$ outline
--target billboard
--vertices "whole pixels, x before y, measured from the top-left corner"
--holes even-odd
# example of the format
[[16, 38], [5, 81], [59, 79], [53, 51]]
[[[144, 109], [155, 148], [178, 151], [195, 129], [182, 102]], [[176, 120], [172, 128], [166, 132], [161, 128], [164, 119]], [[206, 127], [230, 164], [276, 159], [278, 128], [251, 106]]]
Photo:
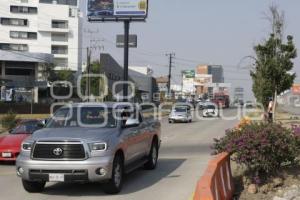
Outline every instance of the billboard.
[[102, 19], [102, 20], [109, 19], [127, 19], [144, 18], [144, 20], [147, 16], [148, 10], [148, 0], [88, 0], [87, 3], [87, 14], [89, 18]]
[[195, 78], [195, 70], [184, 70], [183, 72], [182, 70], [183, 78], [186, 79]]
[[192, 78], [185, 78], [184, 80], [183, 78], [182, 85], [182, 91], [185, 93], [193, 94], [195, 92], [195, 88], [194, 79]]

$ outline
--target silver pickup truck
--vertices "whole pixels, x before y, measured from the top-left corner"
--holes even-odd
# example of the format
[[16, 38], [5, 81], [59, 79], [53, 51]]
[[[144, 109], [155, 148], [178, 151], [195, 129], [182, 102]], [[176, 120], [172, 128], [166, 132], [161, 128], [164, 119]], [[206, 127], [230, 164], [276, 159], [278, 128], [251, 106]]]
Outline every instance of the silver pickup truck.
[[32, 136], [22, 143], [21, 152], [16, 161], [16, 171], [18, 176], [21, 177], [24, 189], [29, 192], [41, 192], [44, 188], [46, 182], [104, 182], [103, 188], [106, 193], [114, 194], [121, 191], [124, 174], [143, 166], [147, 169], [155, 169], [157, 164], [160, 141], [160, 122], [152, 119], [145, 120], [139, 111], [138, 107], [128, 103], [80, 103], [60, 108], [48, 122], [44, 128], [34, 133]]

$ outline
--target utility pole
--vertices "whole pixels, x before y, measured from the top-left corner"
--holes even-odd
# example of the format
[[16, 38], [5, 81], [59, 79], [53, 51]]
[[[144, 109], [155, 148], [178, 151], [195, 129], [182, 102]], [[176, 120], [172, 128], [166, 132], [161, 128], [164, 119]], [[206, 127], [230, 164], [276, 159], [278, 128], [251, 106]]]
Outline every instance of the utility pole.
[[90, 85], [90, 71], [91, 55], [91, 51], [89, 47], [87, 47], [87, 60], [86, 64], [87, 70], [86, 69], [87, 73], [87, 87], [86, 85], [87, 90], [88, 102], [90, 101], [90, 96], [91, 92]]
[[167, 84], [168, 88], [168, 95], [170, 95], [171, 91], [171, 79], [172, 67], [173, 63], [172, 59], [175, 57], [175, 53], [169, 53], [165, 55], [169, 57], [169, 69], [168, 82], [168, 86]]
[[183, 97], [183, 81], [184, 71], [181, 71], [181, 94]]
[[[128, 74], [129, 56], [129, 34], [130, 24], [130, 20], [125, 20], [124, 23], [124, 69], [123, 80], [124, 82], [128, 82]], [[126, 83], [124, 83], [123, 88], [123, 101], [127, 102], [129, 100], [127, 99], [128, 93], [128, 84]]]

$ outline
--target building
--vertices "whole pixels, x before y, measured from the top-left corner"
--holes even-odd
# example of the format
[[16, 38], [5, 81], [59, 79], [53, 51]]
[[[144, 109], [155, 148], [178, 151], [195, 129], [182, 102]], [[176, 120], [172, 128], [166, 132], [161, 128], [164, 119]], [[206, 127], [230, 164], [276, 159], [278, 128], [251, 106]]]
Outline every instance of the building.
[[[82, 61], [81, 34], [81, 29], [82, 19], [79, 15], [79, 0], [1, 0], [0, 3], [0, 46], [1, 78], [4, 80], [9, 80], [11, 87], [35, 88], [36, 93], [39, 87], [35, 82], [44, 80], [41, 72], [42, 65], [51, 63], [55, 65], [55, 70], [65, 69], [69, 69], [76, 72], [81, 72]], [[36, 103], [39, 100], [34, 98]], [[24, 81], [24, 84], [19, 84]], [[36, 98], [39, 95], [35, 94]]]
[[201, 65], [196, 68], [196, 74], [207, 74], [212, 75], [212, 82], [215, 83], [224, 83], [224, 74], [223, 67], [220, 65]]
[[[141, 97], [143, 101], [147, 102], [152, 101], [153, 92], [155, 92], [153, 86], [154, 82], [153, 84], [152, 69], [151, 71], [149, 67], [141, 67], [133, 66], [129, 68], [129, 81], [131, 81], [135, 84], [137, 95]], [[118, 81], [122, 81], [123, 79], [123, 74], [124, 72], [123, 67], [120, 66], [110, 54], [104, 54], [104, 53], [100, 55], [100, 57], [101, 73], [105, 74], [108, 80], [108, 87], [110, 91], [112, 91], [113, 85]], [[115, 90], [118, 93], [122, 93], [123, 89], [123, 84], [117, 84]], [[135, 101], [139, 100], [141, 99], [135, 99], [137, 100]], [[129, 90], [130, 92], [130, 87]]]
[[244, 88], [240, 87], [236, 87], [235, 89], [234, 87], [234, 101], [238, 102], [239, 101], [244, 101]]
[[[53, 56], [50, 54], [35, 53], [31, 53], [25, 52], [21, 54], [14, 52], [0, 50], [0, 86], [4, 87], [4, 90], [11, 88], [15, 89], [17, 94], [16, 95], [17, 98], [21, 98], [25, 101], [32, 101], [36, 103], [38, 102], [38, 96], [40, 88], [47, 89], [47, 83], [39, 70], [45, 63], [49, 63], [53, 62]], [[1, 97], [1, 101], [6, 101], [3, 95]], [[30, 95], [26, 94], [30, 89]]]
[[156, 78], [156, 82], [158, 87], [158, 91], [162, 93], [163, 91], [163, 93], [167, 93], [168, 91], [168, 77], [166, 76], [161, 76]]
[[57, 69], [63, 69], [67, 68], [73, 71], [81, 71], [82, 61], [81, 33], [82, 19], [79, 15], [79, 9], [78, 0], [1, 0], [0, 5], [1, 9], [0, 14], [1, 19], [0, 24], [1, 33], [0, 34], [0, 49], [5, 50], [10, 50], [22, 52], [51, 54], [55, 56], [53, 61]]
[[153, 71], [147, 66], [129, 66], [129, 75], [133, 80], [135, 83], [143, 101], [146, 102], [151, 102], [152, 100], [154, 91], [153, 90]]
[[212, 75], [208, 74], [196, 74], [195, 79], [196, 95], [197, 93], [198, 97], [203, 97], [203, 95], [208, 93], [209, 91], [208, 84], [211, 84], [212, 82]]
[[211, 98], [213, 97], [213, 94], [219, 90], [219, 84], [223, 84], [224, 82], [224, 74], [223, 67], [220, 65], [200, 65], [196, 67], [195, 85], [196, 89], [196, 94], [200, 97], [204, 97], [202, 96], [207, 95]]
[[174, 95], [175, 99], [178, 99], [183, 96], [182, 93], [182, 85], [172, 84], [171, 86], [171, 90]]
[[152, 77], [153, 73], [152, 69], [148, 66], [129, 66], [129, 70], [132, 70], [140, 73], [146, 75], [151, 75]]

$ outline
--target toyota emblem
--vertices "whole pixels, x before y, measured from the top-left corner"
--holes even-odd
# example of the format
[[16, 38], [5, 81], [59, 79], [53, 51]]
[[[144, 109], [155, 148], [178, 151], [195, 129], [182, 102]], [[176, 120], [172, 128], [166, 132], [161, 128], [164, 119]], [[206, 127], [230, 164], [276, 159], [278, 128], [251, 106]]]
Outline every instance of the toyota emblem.
[[59, 148], [55, 148], [54, 150], [53, 148], [53, 154], [57, 156], [61, 156], [63, 152], [63, 149]]

